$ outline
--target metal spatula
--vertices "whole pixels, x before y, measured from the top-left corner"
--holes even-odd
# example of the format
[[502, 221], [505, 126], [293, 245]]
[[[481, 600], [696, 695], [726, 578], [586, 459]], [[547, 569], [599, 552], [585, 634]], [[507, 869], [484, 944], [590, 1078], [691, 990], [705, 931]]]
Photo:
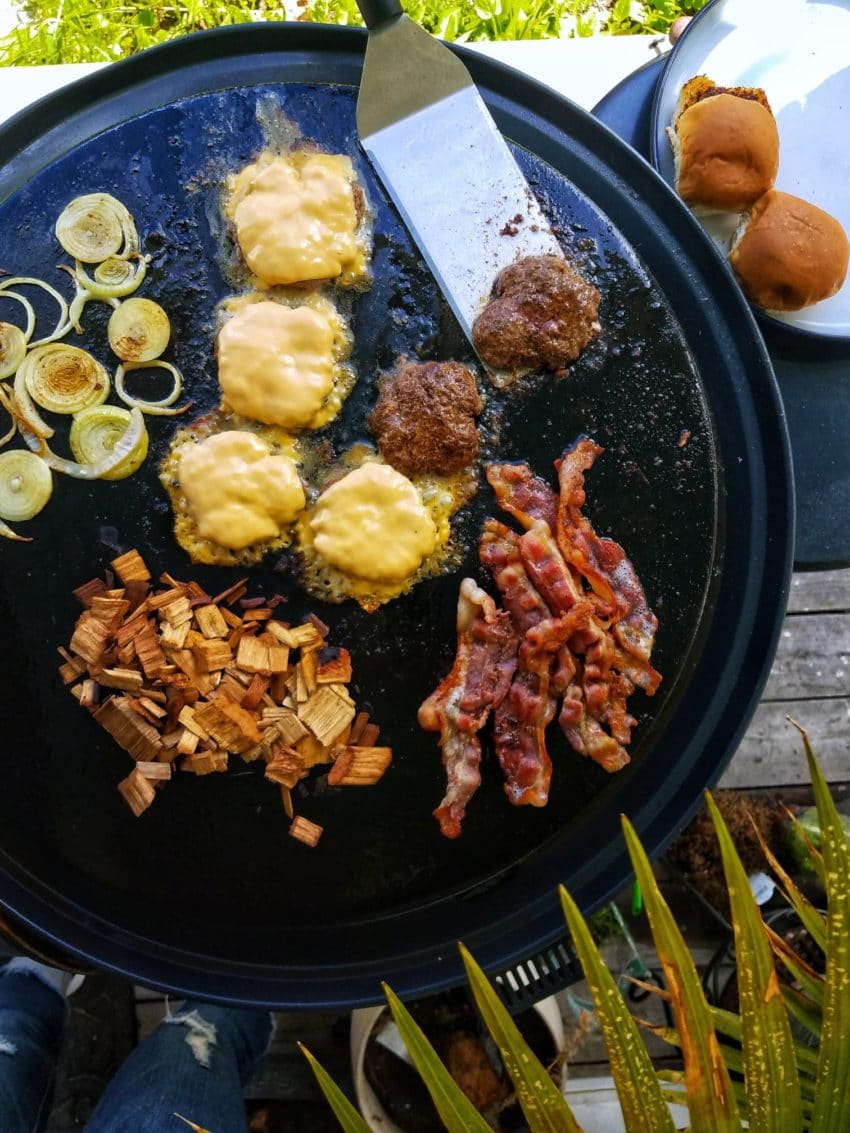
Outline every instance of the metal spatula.
[[356, 0], [370, 33], [357, 105], [357, 125], [361, 143], [468, 337], [499, 270], [522, 256], [562, 253], [547, 221], [485, 105], [467, 69], [449, 49], [410, 20], [396, 0]]

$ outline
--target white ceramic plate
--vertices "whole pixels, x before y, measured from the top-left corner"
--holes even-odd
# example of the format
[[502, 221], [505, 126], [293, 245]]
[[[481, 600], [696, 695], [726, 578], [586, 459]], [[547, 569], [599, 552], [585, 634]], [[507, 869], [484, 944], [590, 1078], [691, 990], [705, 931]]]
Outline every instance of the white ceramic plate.
[[[669, 184], [674, 184], [674, 167], [665, 128], [670, 123], [682, 85], [693, 76], [704, 73], [719, 85], [762, 86], [777, 120], [780, 138], [780, 166], [776, 187], [809, 200], [836, 217], [850, 234], [850, 0], [716, 0], [695, 19], [675, 48], [660, 81], [655, 100], [651, 142], [654, 165]], [[799, 312], [774, 317], [779, 321], [805, 332], [834, 337], [850, 337], [850, 276], [841, 291], [832, 298]], [[738, 218], [714, 217], [700, 218], [707, 232], [725, 252]]]

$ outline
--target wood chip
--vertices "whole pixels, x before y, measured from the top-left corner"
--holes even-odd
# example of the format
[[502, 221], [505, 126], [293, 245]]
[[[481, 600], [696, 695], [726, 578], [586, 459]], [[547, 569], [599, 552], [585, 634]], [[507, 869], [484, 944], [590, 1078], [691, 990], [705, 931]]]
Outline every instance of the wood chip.
[[142, 690], [144, 683], [144, 678], [142, 673], [135, 670], [114, 668], [116, 669], [105, 668], [99, 675], [99, 683], [103, 686], [136, 693]]
[[211, 604], [194, 607], [194, 616], [199, 629], [204, 637], [210, 639], [223, 638], [228, 636], [229, 630], [228, 624], [221, 611], [217, 606]]
[[219, 606], [226, 605], [232, 605], [247, 593], [247, 578], [240, 580], [232, 586], [219, 594], [212, 599], [212, 604]]
[[174, 603], [183, 600], [188, 604], [187, 591], [186, 587], [179, 583], [178, 585], [149, 595], [146, 604], [149, 611], [160, 611]]
[[166, 781], [172, 779], [172, 769], [170, 763], [138, 761], [136, 765], [135, 771], [149, 781]]
[[[271, 617], [280, 600], [246, 599], [247, 585], [243, 579], [212, 599], [196, 581], [182, 582], [163, 572], [157, 592], [151, 590], [151, 576], [139, 554], [132, 550], [112, 563], [122, 586], [94, 579], [75, 592], [83, 607], [68, 650], [62, 649], [60, 674], [72, 693], [136, 762], [136, 768], [118, 787], [135, 814], [142, 814], [177, 767], [199, 776], [227, 770], [229, 754], [239, 754], [247, 762], [263, 758], [266, 778], [278, 784], [294, 837], [315, 846], [322, 828], [295, 814], [290, 790], [317, 764], [332, 764], [328, 781], [338, 785], [367, 785], [378, 781], [390, 764], [391, 749], [377, 746], [378, 730], [365, 712], [358, 713], [348, 687], [353, 672], [348, 650], [326, 645], [328, 627], [315, 615], [296, 627]], [[241, 601], [242, 617], [229, 607]]]
[[192, 645], [192, 651], [198, 659], [201, 669], [206, 672], [226, 669], [233, 661], [233, 654], [227, 642], [217, 638], [211, 639], [202, 639]]
[[291, 821], [294, 817], [294, 810], [291, 791], [286, 785], [280, 785], [281, 796], [285, 812]]
[[118, 784], [118, 789], [135, 816], [138, 817], [149, 808], [156, 796], [156, 790], [152, 783], [135, 768], [127, 777]]
[[349, 746], [343, 749], [339, 754], [328, 775], [329, 784], [335, 786], [371, 786], [378, 782], [386, 771], [392, 761], [392, 750], [388, 747]]
[[110, 634], [110, 630], [108, 626], [94, 618], [89, 611], [85, 611], [79, 619], [70, 643], [70, 650], [84, 659], [91, 666], [98, 665], [106, 649], [106, 644]]
[[266, 625], [267, 631], [271, 633], [283, 644], [292, 649], [299, 648], [315, 648], [323, 643], [323, 639], [316, 628], [312, 623], [306, 623], [296, 627], [290, 627], [276, 620], [271, 620]]
[[209, 739], [209, 734], [203, 726], [198, 721], [194, 709], [188, 705], [184, 705], [179, 714], [178, 718], [178, 722], [191, 732], [198, 736], [199, 739], [205, 740]]
[[111, 561], [111, 566], [122, 583], [127, 583], [131, 581], [147, 581], [151, 580], [151, 575], [138, 551], [134, 549]]
[[122, 598], [109, 597], [99, 594], [92, 598], [90, 609], [93, 616], [112, 627], [117, 628], [130, 608], [129, 602]]
[[[352, 670], [350, 654], [346, 649], [339, 647], [325, 647], [318, 656], [316, 670], [316, 680], [318, 684], [350, 684], [352, 677]], [[302, 661], [306, 661], [306, 656]]]
[[307, 769], [299, 753], [285, 745], [280, 744], [277, 748], [273, 757], [267, 764], [264, 778], [277, 783], [292, 788], [306, 775]]
[[169, 623], [161, 625], [160, 630], [160, 641], [165, 648], [171, 648], [182, 649], [185, 645], [188, 634], [190, 630], [190, 622], [187, 621], [175, 626]]
[[176, 746], [177, 755], [190, 755], [196, 751], [199, 743], [200, 737], [196, 732], [184, 727]]
[[370, 747], [375, 745], [379, 737], [379, 727], [373, 723], [369, 723], [362, 731], [358, 741], [359, 744], [365, 747]]
[[191, 622], [193, 615], [188, 597], [181, 596], [170, 601], [158, 609], [159, 616], [167, 621], [170, 626], [176, 628]]
[[93, 597], [99, 594], [104, 593], [107, 589], [106, 583], [100, 578], [95, 578], [72, 591], [73, 596], [77, 599], [84, 608], [90, 608]]
[[293, 747], [301, 739], [309, 734], [306, 728], [293, 711], [281, 708], [263, 710], [262, 719], [274, 723], [284, 741]]
[[75, 684], [87, 670], [84, 664], [81, 668], [77, 663], [72, 661], [63, 663], [59, 668], [59, 673], [64, 685]]
[[316, 847], [323, 833], [323, 827], [299, 815], [294, 819], [289, 828], [289, 834], [297, 840], [311, 847]]
[[95, 708], [99, 703], [100, 696], [98, 683], [92, 679], [85, 679], [82, 683], [81, 688], [80, 703], [82, 707], [89, 708]]
[[136, 656], [144, 674], [149, 677], [158, 674], [165, 663], [165, 655], [159, 641], [156, 637], [156, 631], [150, 622], [146, 622], [144, 626], [133, 639], [133, 644], [136, 650]]
[[316, 692], [318, 687], [317, 678], [317, 668], [318, 664], [316, 651], [314, 650], [302, 654], [299, 664], [307, 694], [311, 695]]
[[94, 718], [111, 734], [114, 740], [136, 760], [155, 761], [162, 747], [160, 736], [154, 727], [143, 719], [135, 712], [127, 699], [123, 697], [112, 696], [103, 703], [94, 714]]
[[239, 668], [248, 673], [262, 673], [270, 676], [270, 667], [269, 649], [266, 645], [252, 637], [244, 636], [239, 640], [236, 658], [236, 663]]
[[350, 744], [358, 744], [364, 728], [368, 725], [370, 717], [368, 712], [363, 711], [358, 712], [352, 725], [350, 736]]
[[261, 703], [271, 683], [271, 677], [263, 675], [258, 673], [254, 675], [245, 693], [240, 702], [242, 707], [250, 711], [256, 710]]
[[245, 611], [242, 616], [243, 622], [247, 623], [254, 622], [262, 622], [268, 620], [272, 614], [272, 610], [267, 607], [262, 607], [258, 608], [252, 608]]
[[329, 686], [323, 686], [299, 708], [298, 715], [301, 721], [322, 744], [329, 744], [355, 716], [355, 710], [352, 705], [344, 700]]

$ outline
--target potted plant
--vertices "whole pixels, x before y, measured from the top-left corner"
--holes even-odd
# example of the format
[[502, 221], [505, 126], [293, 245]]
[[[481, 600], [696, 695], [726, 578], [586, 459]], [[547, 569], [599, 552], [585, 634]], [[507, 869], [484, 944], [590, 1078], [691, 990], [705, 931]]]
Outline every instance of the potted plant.
[[[802, 729], [817, 810], [822, 848], [811, 847], [812, 864], [827, 894], [825, 915], [814, 907], [786, 873], [780, 879], [792, 907], [825, 954], [825, 972], [819, 973], [764, 923], [728, 829], [710, 795], [707, 804], [718, 835], [728, 888], [739, 975], [740, 1014], [734, 1014], [708, 1005], [692, 959], [654, 877], [649, 860], [628, 820], [623, 823], [627, 846], [644, 899], [676, 1026], [656, 1030], [682, 1050], [683, 1071], [656, 1075], [638, 1030], [579, 910], [565, 889], [560, 890], [563, 910], [595, 1004], [627, 1133], [673, 1133], [675, 1125], [668, 1106], [671, 1101], [687, 1106], [692, 1133], [737, 1133], [746, 1128], [757, 1133], [845, 1133], [850, 1127], [850, 851], [836, 806]], [[532, 1133], [582, 1133], [561, 1090], [529, 1050], [494, 989], [467, 950], [460, 946], [473, 997], [510, 1075]], [[447, 1129], [461, 1133], [489, 1133], [490, 1128], [455, 1083], [407, 1010], [390, 989], [385, 987], [388, 1004], [413, 1061]], [[307, 1050], [303, 1051], [346, 1133], [369, 1133], [362, 1117]], [[793, 1040], [791, 1018], [814, 1038], [817, 1048]], [[775, 960], [790, 974], [790, 983], [779, 982]]]

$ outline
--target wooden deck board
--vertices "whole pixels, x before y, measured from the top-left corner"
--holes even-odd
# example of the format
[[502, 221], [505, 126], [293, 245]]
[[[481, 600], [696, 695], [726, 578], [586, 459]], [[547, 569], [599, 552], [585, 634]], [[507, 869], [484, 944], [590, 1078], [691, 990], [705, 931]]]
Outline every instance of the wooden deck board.
[[850, 780], [850, 569], [811, 573], [796, 573], [793, 578], [789, 603], [770, 677], [752, 721], [720, 784], [725, 787], [745, 789], [803, 784], [808, 780], [801, 742], [786, 718], [791, 716], [805, 726], [829, 782], [838, 783]]

